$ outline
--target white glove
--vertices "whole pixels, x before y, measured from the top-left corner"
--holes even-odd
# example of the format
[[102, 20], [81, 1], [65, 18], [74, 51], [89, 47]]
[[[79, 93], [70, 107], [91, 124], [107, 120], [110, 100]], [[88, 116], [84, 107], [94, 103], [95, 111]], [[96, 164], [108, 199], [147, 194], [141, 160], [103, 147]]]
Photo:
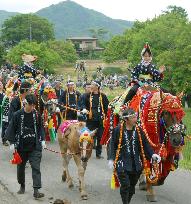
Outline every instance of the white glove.
[[81, 112], [84, 114], [87, 114], [88, 112], [88, 110], [87, 109], [83, 109]]
[[78, 110], [77, 115], [77, 116], [81, 116], [81, 114]]
[[10, 145], [10, 150], [13, 151], [15, 150], [15, 145], [13, 144]]
[[58, 107], [56, 107], [56, 113], [59, 113], [60, 112], [60, 108]]
[[109, 168], [112, 169], [113, 169], [114, 160], [113, 162], [113, 160], [109, 160], [108, 165]]
[[46, 148], [46, 144], [45, 141], [42, 141], [41, 144], [42, 144], [42, 148], [45, 149]]
[[157, 154], [153, 154], [152, 157], [152, 162], [155, 161], [158, 163], [160, 163], [161, 159], [161, 157]]

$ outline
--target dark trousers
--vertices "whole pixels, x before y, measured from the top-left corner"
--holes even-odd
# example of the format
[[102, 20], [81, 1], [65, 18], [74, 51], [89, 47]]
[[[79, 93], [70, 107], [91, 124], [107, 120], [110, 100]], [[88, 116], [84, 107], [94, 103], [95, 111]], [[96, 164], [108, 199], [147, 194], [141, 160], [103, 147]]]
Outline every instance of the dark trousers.
[[132, 100], [132, 98], [136, 95], [137, 91], [140, 86], [137, 84], [135, 84], [129, 91], [127, 95], [126, 96], [125, 101], [124, 99], [124, 104]]
[[34, 188], [41, 188], [41, 177], [40, 166], [42, 154], [42, 152], [37, 150], [33, 150], [35, 151], [27, 152], [23, 152], [25, 151], [19, 152], [18, 150], [19, 155], [21, 156], [22, 162], [21, 164], [17, 165], [17, 179], [19, 184], [25, 184], [25, 169], [26, 163], [28, 160], [30, 164], [32, 169], [33, 189]]
[[9, 123], [7, 122], [2, 121], [2, 133], [1, 131], [2, 142], [6, 142], [5, 133], [5, 132], [7, 128]]
[[98, 121], [90, 121], [88, 119], [86, 124], [87, 126], [90, 130], [95, 130], [97, 127], [97, 131], [95, 136], [94, 137], [96, 141], [96, 156], [100, 156], [102, 152], [102, 145], [100, 143], [103, 132], [103, 125]]
[[123, 204], [129, 204], [133, 195], [135, 194], [135, 187], [137, 183], [140, 176], [141, 172], [136, 172], [130, 173], [132, 172], [123, 171], [125, 172], [117, 172], [118, 177], [120, 184], [120, 193]]

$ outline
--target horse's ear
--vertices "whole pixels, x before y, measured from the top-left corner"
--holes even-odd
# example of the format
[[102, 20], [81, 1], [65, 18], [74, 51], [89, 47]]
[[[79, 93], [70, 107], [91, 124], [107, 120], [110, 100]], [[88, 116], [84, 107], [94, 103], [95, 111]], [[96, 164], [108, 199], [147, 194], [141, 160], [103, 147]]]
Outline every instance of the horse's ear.
[[96, 133], [98, 129], [97, 127], [95, 130], [91, 131], [90, 135], [91, 137], [95, 136]]
[[178, 92], [177, 97], [181, 100], [184, 95], [184, 92], [183, 91], [179, 93]]

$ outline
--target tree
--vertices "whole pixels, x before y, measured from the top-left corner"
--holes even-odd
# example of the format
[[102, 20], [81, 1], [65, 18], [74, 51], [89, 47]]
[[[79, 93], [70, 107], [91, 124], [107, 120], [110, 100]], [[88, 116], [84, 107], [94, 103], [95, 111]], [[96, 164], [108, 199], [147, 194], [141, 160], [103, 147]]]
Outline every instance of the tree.
[[75, 62], [78, 58], [77, 53], [76, 55], [76, 51], [72, 42], [68, 41], [60, 40], [50, 40], [52, 41], [48, 41], [47, 44], [48, 48], [52, 49], [53, 50], [59, 54], [63, 61], [64, 62], [69, 63], [67, 62], [71, 63]]
[[0, 67], [2, 65], [4, 61], [5, 49], [2, 43], [0, 43]]
[[163, 12], [166, 14], [167, 14], [171, 13], [181, 15], [182, 18], [187, 18], [188, 16], [187, 12], [186, 11], [186, 10], [181, 7], [173, 6], [175, 5], [171, 5], [169, 6], [168, 6], [166, 11]]
[[38, 43], [49, 40], [50, 39], [54, 39], [54, 31], [53, 26], [47, 19], [31, 14], [20, 14], [15, 16], [14, 16], [9, 19], [5, 20], [5, 21], [2, 26], [2, 33], [1, 38], [7, 47], [11, 47], [17, 44], [22, 40], [37, 41]]
[[141, 58], [141, 51], [145, 43], [145, 42], [149, 42], [153, 55], [153, 63], [155, 63], [159, 66], [164, 64], [167, 68], [163, 85], [165, 87], [168, 89], [174, 86], [173, 91], [180, 92], [178, 91], [184, 90], [187, 92], [191, 92], [191, 85], [185, 86], [185, 84], [190, 83], [191, 79], [191, 59], [190, 55], [191, 51], [191, 24], [188, 19], [186, 11], [183, 8], [174, 6], [169, 6], [168, 9], [159, 16], [154, 18], [154, 19], [143, 22], [135, 22], [134, 26], [130, 29], [126, 30], [123, 35], [112, 38], [105, 50], [104, 54], [104, 58], [106, 61], [111, 62], [120, 59], [126, 59], [134, 65], [140, 62]]
[[106, 62], [112, 62], [118, 60], [126, 59], [127, 58], [128, 48], [129, 43], [128, 42], [128, 38], [127, 40], [126, 36], [114, 36], [111, 41], [107, 45], [103, 55]]
[[92, 37], [97, 38], [99, 39], [97, 40], [104, 40], [106, 34], [108, 34], [108, 31], [103, 28], [90, 28], [89, 31], [92, 35]]
[[58, 53], [51, 49], [47, 47], [48, 46], [44, 43], [40, 43], [40, 44], [36, 42], [21, 41], [20, 43], [11, 49], [8, 53], [6, 57], [10, 62], [15, 64], [22, 65], [23, 63], [21, 57], [23, 53], [28, 54], [35, 55], [39, 58], [38, 59], [35, 63], [35, 67], [36, 66], [41, 69], [46, 69], [50, 72], [54, 70], [52, 69], [56, 67], [55, 66], [59, 65], [63, 63], [62, 59]]

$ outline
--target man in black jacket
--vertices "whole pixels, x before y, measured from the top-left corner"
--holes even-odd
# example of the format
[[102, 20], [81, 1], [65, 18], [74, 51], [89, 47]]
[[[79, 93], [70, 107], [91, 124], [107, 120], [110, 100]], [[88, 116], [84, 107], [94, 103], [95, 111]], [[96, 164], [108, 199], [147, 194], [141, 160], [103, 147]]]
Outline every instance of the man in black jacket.
[[21, 157], [22, 163], [17, 165], [17, 180], [20, 185], [20, 189], [17, 194], [24, 194], [25, 190], [25, 166], [28, 159], [32, 169], [32, 174], [34, 193], [33, 195], [35, 199], [39, 198], [44, 197], [44, 194], [39, 192], [38, 189], [41, 188], [41, 177], [40, 166], [42, 154], [42, 147], [44, 148], [46, 147], [44, 130], [40, 114], [35, 110], [36, 98], [33, 94], [30, 94], [25, 97], [25, 107], [13, 114], [12, 120], [10, 122], [6, 132], [6, 137], [10, 144], [10, 149], [13, 150], [17, 149], [17, 151]]
[[31, 90], [31, 84], [28, 82], [26, 81], [22, 83], [20, 87], [20, 94], [18, 96], [14, 97], [10, 104], [10, 106], [8, 116], [9, 121], [11, 120], [14, 113], [15, 112], [19, 110], [23, 107], [23, 102], [27, 94], [30, 94]]
[[107, 96], [103, 93], [100, 92], [101, 84], [101, 82], [96, 80], [91, 82], [91, 93], [88, 93], [84, 94], [82, 102], [82, 111], [81, 111], [83, 114], [88, 113], [87, 118], [87, 127], [91, 130], [95, 130], [97, 127], [97, 131], [96, 134], [94, 138], [97, 140], [96, 149], [96, 158], [98, 159], [103, 158], [101, 155], [102, 151], [102, 147], [100, 143], [104, 128], [104, 120], [106, 116], [109, 102]]
[[[112, 168], [115, 163], [116, 170], [120, 185], [120, 192], [123, 204], [129, 204], [133, 195], [135, 192], [135, 186], [138, 180], [143, 169], [141, 157], [141, 144], [139, 140], [139, 137], [137, 128], [139, 128], [142, 140], [145, 155], [147, 159], [151, 159], [160, 162], [160, 156], [154, 153], [146, 139], [143, 132], [140, 127], [136, 127], [137, 119], [136, 113], [132, 109], [128, 109], [123, 112], [122, 116], [124, 121], [122, 126], [121, 124], [115, 128], [110, 143], [109, 167]], [[122, 130], [122, 135], [119, 134]]]
[[[75, 109], [77, 110], [77, 107], [80, 95], [81, 95], [80, 92], [75, 90], [74, 86], [74, 82], [70, 80], [67, 83], [67, 89], [64, 91], [63, 92], [59, 99], [59, 103], [61, 108], [61, 110], [64, 114], [64, 119], [69, 120], [77, 120], [77, 111], [75, 111]], [[72, 110], [73, 108], [74, 110]]]

